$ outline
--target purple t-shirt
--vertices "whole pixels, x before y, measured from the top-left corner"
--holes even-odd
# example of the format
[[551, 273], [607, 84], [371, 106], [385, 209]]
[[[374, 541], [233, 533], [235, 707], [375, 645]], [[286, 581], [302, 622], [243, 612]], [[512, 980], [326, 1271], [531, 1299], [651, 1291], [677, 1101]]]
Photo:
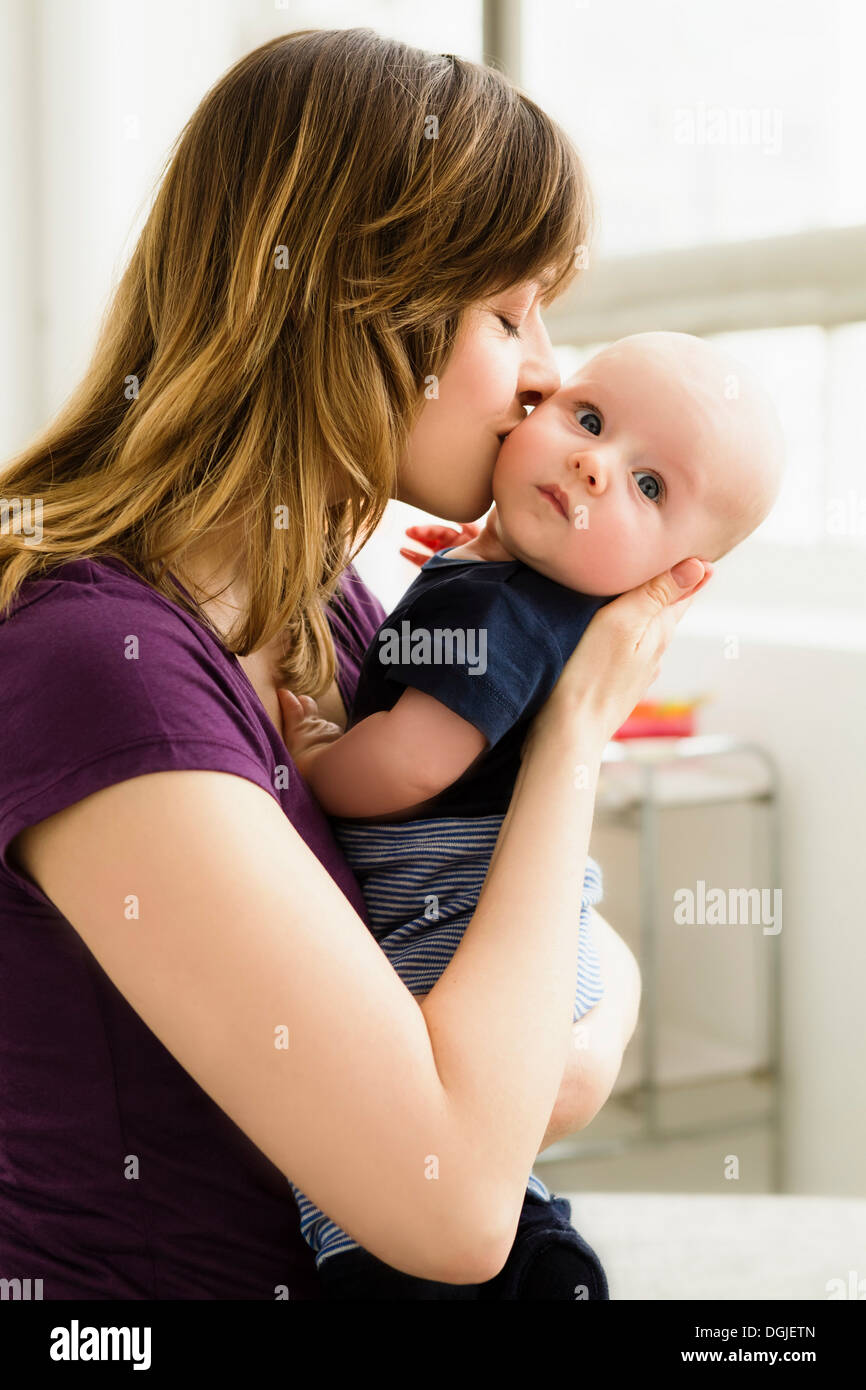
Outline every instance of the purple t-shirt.
[[[112, 984], [76, 931], [8, 853], [11, 840], [25, 828], [105, 787], [149, 772], [205, 768], [243, 776], [272, 796], [366, 923], [364, 899], [322, 813], [296, 770], [239, 662], [201, 623], [149, 587], [118, 559], [68, 561], [45, 578], [26, 581], [7, 620], [0, 626], [0, 1278], [43, 1279], [43, 1299], [274, 1299], [277, 1286], [286, 1285], [291, 1299], [320, 1299], [313, 1256], [300, 1235], [296, 1205], [287, 1179], [183, 1069]], [[350, 566], [329, 612], [339, 661], [338, 686], [347, 709], [351, 706], [363, 652], [386, 614]], [[125, 1177], [126, 1155], [138, 1156], [138, 1177]], [[138, 639], [138, 659], [127, 659], [130, 635]], [[289, 767], [289, 779], [274, 777], [278, 765]]]

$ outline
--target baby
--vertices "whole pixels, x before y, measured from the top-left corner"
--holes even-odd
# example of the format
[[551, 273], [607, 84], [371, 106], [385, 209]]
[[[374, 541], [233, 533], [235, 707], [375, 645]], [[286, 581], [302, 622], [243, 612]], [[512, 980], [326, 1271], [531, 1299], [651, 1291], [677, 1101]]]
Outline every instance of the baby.
[[[495, 504], [476, 538], [432, 556], [384, 623], [367, 651], [346, 732], [317, 717], [314, 700], [297, 704], [286, 738], [293, 759], [332, 821], [334, 832], [363, 888], [371, 929], [411, 993], [428, 994], [450, 960], [472, 915], [515, 783], [525, 734], [597, 609], [691, 555], [714, 563], [754, 530], [768, 513], [778, 491], [784, 454], [780, 427], [769, 399], [743, 366], [701, 339], [682, 333], [654, 332], [625, 337], [597, 354], [507, 436], [497, 457], [492, 486]], [[323, 1284], [337, 1274], [345, 1296], [369, 1297], [370, 1282], [387, 1269], [293, 1187]], [[601, 898], [600, 867], [587, 858], [580, 918], [575, 1020], [602, 998], [603, 986], [590, 928], [590, 906]], [[568, 1221], [568, 1207], [531, 1174], [526, 1201], [547, 1204], [546, 1219], [562, 1240], [579, 1239]]]

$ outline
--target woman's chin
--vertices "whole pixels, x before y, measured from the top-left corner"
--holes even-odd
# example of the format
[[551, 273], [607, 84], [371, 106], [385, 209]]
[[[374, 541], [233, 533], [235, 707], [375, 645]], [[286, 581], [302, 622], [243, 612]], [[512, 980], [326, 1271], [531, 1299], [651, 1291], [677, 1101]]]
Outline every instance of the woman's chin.
[[445, 522], [460, 525], [481, 521], [493, 504], [493, 496], [489, 489], [483, 494], [476, 493], [473, 497], [461, 496], [455, 492], [444, 494], [432, 490], [428, 493], [424, 490], [398, 486], [394, 495], [395, 500], [401, 501]]
[[477, 498], [455, 509], [453, 505], [443, 516], [447, 515], [449, 519], [460, 525], [482, 521], [493, 504], [494, 499], [491, 493], [487, 493], [484, 498]]

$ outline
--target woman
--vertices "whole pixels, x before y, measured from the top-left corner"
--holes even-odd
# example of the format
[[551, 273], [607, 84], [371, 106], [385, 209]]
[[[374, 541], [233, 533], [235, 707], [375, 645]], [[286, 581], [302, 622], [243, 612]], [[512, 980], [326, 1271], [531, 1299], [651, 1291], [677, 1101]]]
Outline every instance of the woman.
[[[0, 949], [2, 956], [0, 1274], [43, 1279], [44, 1298], [318, 1298], [312, 1258], [299, 1235], [289, 1177], [380, 1260], [414, 1278], [473, 1288], [496, 1277], [511, 1251], [528, 1174], [540, 1145], [585, 1123], [614, 1080], [603, 1072], [634, 1026], [637, 972], [611, 931], [603, 939], [608, 987], [597, 1031], [615, 1039], [613, 1053], [579, 1071], [570, 1044], [580, 893], [601, 750], [647, 687], [700, 574], [680, 589], [669, 573], [600, 611], [532, 730], [485, 894], [450, 968], [419, 1006], [366, 931], [362, 896], [281, 740], [279, 688], [315, 695], [327, 717], [344, 721], [362, 655], [384, 612], [348, 564], [393, 495], [460, 523], [484, 514], [500, 437], [560, 383], [539, 310], [570, 281], [589, 234], [587, 189], [579, 158], [559, 128], [495, 71], [351, 29], [287, 34], [248, 54], [217, 83], [188, 122], [112, 304], [87, 376], [58, 419], [3, 474], [3, 494], [38, 506], [42, 534], [0, 536], [0, 652], [6, 696], [0, 750]], [[575, 765], [586, 766], [588, 789], [575, 791]]]

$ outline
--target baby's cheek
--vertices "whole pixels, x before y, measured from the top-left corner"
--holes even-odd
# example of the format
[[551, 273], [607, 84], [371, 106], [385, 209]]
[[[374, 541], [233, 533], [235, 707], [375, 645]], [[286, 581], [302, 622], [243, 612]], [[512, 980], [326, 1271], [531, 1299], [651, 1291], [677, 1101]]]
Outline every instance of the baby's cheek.
[[589, 595], [603, 596], [624, 592], [651, 576], [645, 574], [647, 559], [633, 540], [614, 531], [603, 534], [602, 529], [589, 526], [585, 530], [576, 529], [572, 542], [574, 581], [573, 587]]
[[497, 490], [501, 490], [508, 501], [511, 496], [522, 475], [527, 472], [527, 452], [518, 438], [509, 436], [500, 446], [494, 472], [494, 484]]

